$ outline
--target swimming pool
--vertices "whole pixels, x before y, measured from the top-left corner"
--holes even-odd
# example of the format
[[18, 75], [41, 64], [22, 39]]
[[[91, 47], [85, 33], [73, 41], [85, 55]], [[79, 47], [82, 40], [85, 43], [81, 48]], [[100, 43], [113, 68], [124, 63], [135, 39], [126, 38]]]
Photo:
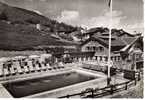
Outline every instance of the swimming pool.
[[34, 79], [22, 81], [16, 82], [11, 82], [3, 84], [4, 87], [10, 92], [12, 96], [18, 98], [28, 96], [39, 93], [46, 91], [48, 91], [64, 87], [79, 83], [95, 79], [98, 77], [92, 75], [76, 72], [69, 72], [67, 73], [66, 73], [50, 76], [45, 77], [41, 78]]

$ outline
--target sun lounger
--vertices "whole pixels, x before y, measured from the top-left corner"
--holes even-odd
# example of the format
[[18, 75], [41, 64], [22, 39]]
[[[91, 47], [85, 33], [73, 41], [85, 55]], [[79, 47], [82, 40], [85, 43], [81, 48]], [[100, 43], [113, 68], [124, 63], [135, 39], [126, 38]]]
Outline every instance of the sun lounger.
[[33, 66], [29, 66], [29, 70], [32, 72], [36, 71], [35, 70]]
[[40, 71], [41, 70], [38, 64], [36, 64], [35, 67], [37, 71]]
[[61, 67], [64, 66], [62, 62], [61, 62], [58, 64], [59, 68], [63, 68]]
[[32, 72], [36, 71], [35, 70], [33, 66], [32, 61], [28, 61], [29, 70]]
[[13, 67], [10, 68], [10, 72], [12, 75], [16, 74], [16, 73]]
[[52, 69], [49, 64], [48, 62], [46, 65], [46, 66], [48, 70], [51, 70]]
[[6, 76], [10, 75], [10, 74], [7, 68], [4, 68], [4, 75]]
[[24, 66], [24, 70], [27, 74], [29, 71], [29, 70], [27, 66]]
[[15, 73], [17, 73], [18, 72], [17, 67], [14, 62], [11, 67], [12, 67]]
[[3, 76], [3, 63], [0, 63], [0, 77]]
[[17, 66], [18, 73], [22, 74], [23, 72], [21, 66]]
[[43, 64], [41, 62], [41, 68], [42, 70], [46, 70], [48, 68]]
[[21, 74], [24, 72], [22, 71], [19, 63], [17, 60], [17, 62], [13, 62], [13, 63], [12, 67], [15, 68], [16, 68], [17, 72]]
[[0, 66], [0, 77], [3, 76], [3, 68], [4, 67]]

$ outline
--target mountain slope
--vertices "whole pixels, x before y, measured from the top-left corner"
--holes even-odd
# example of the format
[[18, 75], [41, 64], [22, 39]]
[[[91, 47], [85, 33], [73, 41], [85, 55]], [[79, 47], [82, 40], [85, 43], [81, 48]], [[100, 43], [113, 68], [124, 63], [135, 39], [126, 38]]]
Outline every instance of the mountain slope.
[[33, 49], [35, 47], [42, 45], [49, 45], [47, 46], [52, 45], [74, 45], [74, 43], [66, 42], [67, 41], [62, 41], [58, 39], [56, 39], [52, 37], [48, 34], [49, 35], [41, 35], [42, 32], [34, 28], [27, 27], [23, 28], [24, 27], [23, 25], [19, 25], [15, 26], [10, 24], [8, 24], [5, 22], [0, 21], [0, 49], [9, 50], [18, 50]]
[[40, 24], [47, 27], [52, 28], [52, 31], [64, 31], [69, 32], [75, 30], [76, 28], [70, 25], [67, 25], [63, 23], [60, 23], [54, 20], [48, 18], [32, 11], [31, 11], [24, 9], [16, 7], [12, 7], [8, 5], [4, 4], [0, 2], [0, 19], [9, 21], [13, 23], [29, 24]]
[[[7, 50], [21, 50], [32, 49], [38, 46], [45, 45], [75, 45], [75, 43], [64, 41], [61, 39], [59, 39], [52, 37], [52, 34], [55, 34], [55, 32], [60, 31], [70, 32], [74, 30], [75, 30], [75, 28], [69, 25], [67, 25], [63, 23], [58, 23], [57, 21], [53, 20], [52, 20], [44, 16], [38, 14], [34, 12], [23, 9], [22, 8], [12, 7], [8, 5], [1, 3], [0, 4], [0, 49]], [[36, 27], [36, 24], [41, 24], [39, 25], [44, 26], [46, 27], [42, 30], [38, 30]], [[48, 27], [51, 30], [47, 30]]]

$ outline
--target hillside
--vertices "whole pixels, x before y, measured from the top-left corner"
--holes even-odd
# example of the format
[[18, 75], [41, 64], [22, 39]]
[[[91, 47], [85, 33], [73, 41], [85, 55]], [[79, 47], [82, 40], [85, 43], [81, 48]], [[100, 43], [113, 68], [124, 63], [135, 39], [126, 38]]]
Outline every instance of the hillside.
[[[34, 12], [23, 9], [22, 8], [12, 7], [8, 5], [4, 4], [0, 2], [0, 49], [7, 50], [19, 50], [32, 49], [38, 46], [45, 45], [75, 45], [75, 43], [73, 43], [70, 41], [65, 40], [56, 38], [51, 35], [56, 33], [54, 32], [61, 32], [59, 31], [69, 32], [67, 33], [74, 31], [76, 28], [72, 26], [62, 23], [58, 23], [57, 21], [53, 20], [50, 19], [44, 16], [38, 14]], [[42, 29], [40, 30], [36, 28], [36, 24], [40, 24], [42, 27]]]
[[68, 25], [64, 23], [60, 23], [55, 20], [53, 20], [44, 16], [41, 15], [35, 12], [20, 8], [16, 7], [14, 7], [4, 4], [0, 2], [0, 19], [3, 20], [9, 21], [15, 24], [35, 24], [33, 25], [38, 24], [42, 24], [40, 25], [53, 29], [50, 31], [63, 31], [70, 32], [75, 30], [76, 28], [70, 25]]
[[43, 34], [42, 32], [34, 28], [27, 27], [22, 25], [18, 25], [14, 26], [15, 25], [8, 24], [5, 22], [0, 21], [0, 49], [5, 49], [5, 50], [9, 49], [12, 50], [16, 50], [31, 49], [37, 46], [44, 45], [72, 45], [73, 43], [62, 41], [58, 39], [52, 37], [48, 34], [49, 35], [40, 35]]

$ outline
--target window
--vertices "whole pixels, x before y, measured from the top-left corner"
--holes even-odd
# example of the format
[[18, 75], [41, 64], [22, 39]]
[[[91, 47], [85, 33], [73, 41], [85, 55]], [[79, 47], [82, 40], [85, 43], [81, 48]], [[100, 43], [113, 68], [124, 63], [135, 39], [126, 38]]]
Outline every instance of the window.
[[105, 57], [105, 61], [108, 61], [108, 57]]
[[113, 57], [111, 57], [112, 62], [113, 61]]
[[96, 51], [98, 51], [98, 47], [96, 47]]
[[98, 51], [104, 51], [104, 48], [100, 46], [98, 47]]
[[117, 60], [115, 55], [114, 60], [116, 61]]
[[100, 61], [102, 61], [102, 56], [100, 56]]
[[89, 45], [87, 48], [86, 46], [87, 50], [91, 50], [90, 49]]
[[118, 56], [118, 61], [120, 61], [120, 56]]
[[93, 51], [95, 51], [96, 47], [94, 45], [93, 47]]

